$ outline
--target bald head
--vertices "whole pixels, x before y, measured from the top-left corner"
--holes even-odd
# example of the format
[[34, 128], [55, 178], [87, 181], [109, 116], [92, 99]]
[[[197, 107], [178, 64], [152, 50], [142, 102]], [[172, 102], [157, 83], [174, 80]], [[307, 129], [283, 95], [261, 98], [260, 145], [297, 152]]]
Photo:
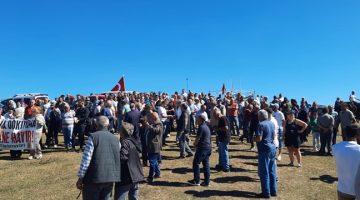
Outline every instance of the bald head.
[[159, 121], [160, 120], [159, 116], [157, 112], [152, 112], [150, 115], [151, 121], [154, 122]]

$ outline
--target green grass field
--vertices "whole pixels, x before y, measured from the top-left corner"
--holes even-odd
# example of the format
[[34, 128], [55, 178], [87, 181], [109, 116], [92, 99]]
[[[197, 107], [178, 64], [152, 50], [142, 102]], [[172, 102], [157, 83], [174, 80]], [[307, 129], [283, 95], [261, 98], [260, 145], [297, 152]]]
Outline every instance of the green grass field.
[[[257, 199], [253, 196], [260, 191], [260, 182], [257, 173], [257, 162], [256, 153], [248, 150], [250, 148], [249, 144], [242, 144], [233, 137], [230, 147], [230, 161], [233, 168], [231, 173], [217, 172], [214, 168], [217, 163], [218, 157], [214, 143], [210, 162], [211, 166], [211, 178], [212, 182], [210, 187], [195, 187], [187, 185], [187, 181], [193, 179], [192, 168], [192, 158], [178, 159], [179, 151], [174, 140], [175, 133], [171, 135], [169, 145], [163, 149], [162, 179], [157, 179], [154, 185], [140, 184], [140, 199], [157, 200], [210, 199]], [[48, 149], [43, 151], [43, 158], [39, 160], [27, 160], [28, 153], [24, 153], [21, 160], [10, 160], [9, 151], [0, 151], [0, 200], [31, 199], [54, 199], [65, 200], [76, 199], [79, 193], [75, 186], [77, 179], [76, 174], [78, 170], [81, 158], [81, 153], [67, 153], [60, 147], [56, 149]], [[318, 156], [311, 151], [311, 143], [303, 145], [303, 168], [288, 167], [289, 160], [286, 149], [281, 162], [277, 162], [277, 168], [279, 180], [278, 185], [278, 197], [273, 199], [295, 200], [302, 199], [307, 200], [311, 199], [318, 200], [324, 199], [328, 200], [337, 199], [335, 162], [333, 157], [325, 156]], [[148, 168], [144, 168], [145, 176], [148, 172]]]

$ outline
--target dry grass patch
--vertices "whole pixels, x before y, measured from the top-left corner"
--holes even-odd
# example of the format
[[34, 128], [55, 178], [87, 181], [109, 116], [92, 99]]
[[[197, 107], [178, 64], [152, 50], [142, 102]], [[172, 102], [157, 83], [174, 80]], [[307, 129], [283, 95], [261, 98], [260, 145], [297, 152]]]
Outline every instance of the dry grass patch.
[[[260, 191], [260, 184], [257, 172], [257, 162], [256, 153], [248, 150], [251, 147], [247, 144], [242, 144], [234, 138], [230, 146], [230, 160], [232, 167], [232, 173], [217, 172], [214, 168], [217, 163], [218, 157], [214, 143], [210, 162], [211, 168], [211, 178], [212, 182], [210, 187], [190, 187], [185, 183], [193, 178], [192, 169], [192, 158], [178, 159], [179, 151], [174, 139], [171, 135], [169, 145], [163, 151], [162, 178], [157, 180], [153, 185], [141, 184], [140, 189], [141, 199], [152, 200], [178, 200], [204, 198], [209, 199], [257, 199], [253, 196]], [[21, 160], [9, 160], [9, 151], [0, 151], [0, 199], [62, 199], [76, 199], [79, 192], [75, 187], [77, 172], [81, 158], [81, 153], [67, 153], [61, 148], [55, 150], [45, 150], [43, 160], [27, 160], [28, 153], [24, 153]], [[283, 155], [283, 160], [278, 163], [278, 199], [290, 200], [295, 199], [324, 199], [328, 200], [336, 199], [336, 181], [335, 162], [333, 158], [328, 156], [319, 156], [312, 154], [310, 146], [304, 146], [303, 168], [288, 167], [289, 160], [287, 154]], [[148, 168], [144, 168], [144, 174], [148, 175]]]

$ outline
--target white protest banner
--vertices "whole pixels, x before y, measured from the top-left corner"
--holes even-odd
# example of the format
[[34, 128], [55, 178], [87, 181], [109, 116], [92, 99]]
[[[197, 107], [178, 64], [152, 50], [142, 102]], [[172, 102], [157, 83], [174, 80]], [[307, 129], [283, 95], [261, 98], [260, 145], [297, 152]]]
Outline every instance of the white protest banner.
[[35, 148], [36, 126], [36, 119], [34, 118], [33, 118], [25, 120], [23, 119], [5, 119], [0, 122], [0, 149], [15, 150], [33, 149]]

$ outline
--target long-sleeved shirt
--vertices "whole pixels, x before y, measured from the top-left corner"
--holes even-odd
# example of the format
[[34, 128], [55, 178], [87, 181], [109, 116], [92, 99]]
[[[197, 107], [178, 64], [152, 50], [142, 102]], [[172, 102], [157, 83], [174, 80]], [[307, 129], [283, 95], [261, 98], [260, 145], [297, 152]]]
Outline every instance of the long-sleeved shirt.
[[[87, 171], [90, 165], [94, 150], [94, 146], [93, 141], [91, 137], [89, 137], [86, 143], [85, 151], [84, 151], [82, 159], [80, 166], [80, 168], [77, 175], [80, 178], [84, 178]], [[121, 144], [119, 140], [120, 149], [119, 150], [121, 149]]]

